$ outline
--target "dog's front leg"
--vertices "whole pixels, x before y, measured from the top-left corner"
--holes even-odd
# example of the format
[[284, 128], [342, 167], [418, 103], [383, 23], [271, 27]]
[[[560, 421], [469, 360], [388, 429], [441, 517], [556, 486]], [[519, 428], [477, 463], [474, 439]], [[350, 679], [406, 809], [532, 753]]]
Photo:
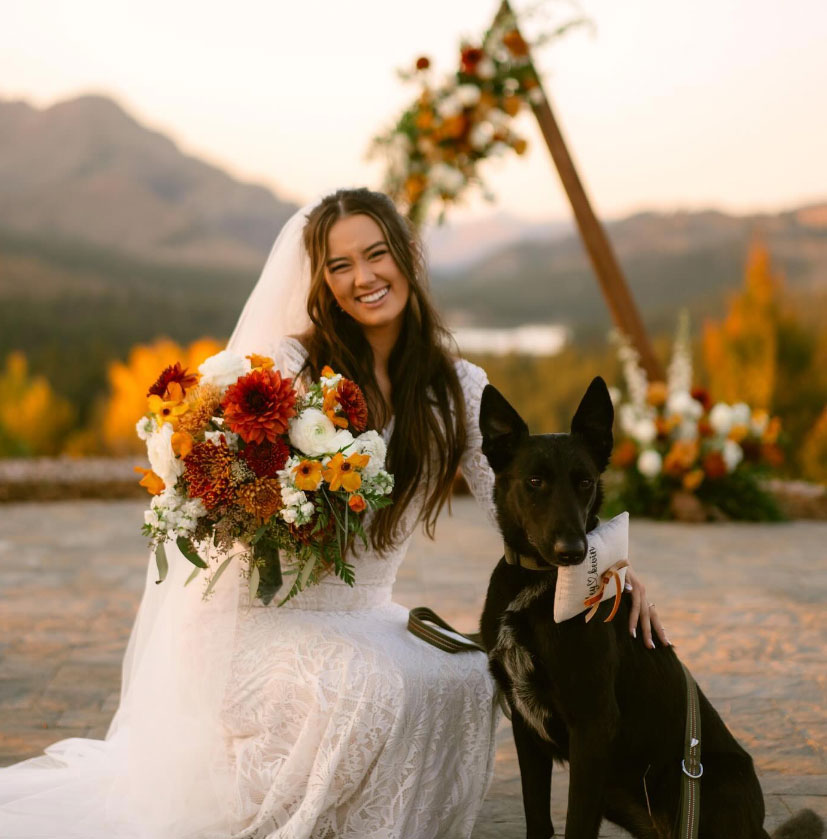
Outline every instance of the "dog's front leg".
[[565, 839], [597, 839], [603, 816], [605, 792], [610, 764], [610, 747], [614, 735], [612, 721], [604, 719], [595, 724], [589, 723], [570, 729], [569, 753], [570, 765], [570, 777], [566, 826]]
[[555, 835], [550, 813], [550, 801], [552, 768], [553, 764], [544, 744], [537, 733], [525, 722], [517, 710], [512, 709], [512, 726], [520, 771], [526, 826], [526, 839], [547, 839]]

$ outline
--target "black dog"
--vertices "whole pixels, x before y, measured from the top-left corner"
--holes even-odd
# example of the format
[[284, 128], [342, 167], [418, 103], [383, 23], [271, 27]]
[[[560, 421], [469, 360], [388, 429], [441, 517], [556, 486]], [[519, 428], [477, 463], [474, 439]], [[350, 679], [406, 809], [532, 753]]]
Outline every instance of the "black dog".
[[[549, 570], [529, 570], [501, 559], [491, 578], [481, 622], [482, 641], [489, 652], [491, 670], [511, 708], [529, 839], [546, 839], [554, 834], [550, 813], [552, 760], [570, 762], [570, 782], [565, 836], [569, 839], [595, 839], [604, 816], [638, 837], [662, 839], [676, 835], [679, 810], [687, 692], [681, 664], [671, 647], [648, 650], [628, 633], [628, 603], [624, 601], [614, 622], [602, 623], [611, 603], [604, 602], [594, 620], [586, 625], [582, 615], [556, 625], [552, 616], [558, 566], [577, 564], [585, 559], [587, 532], [595, 528], [602, 497], [600, 478], [608, 463], [612, 447], [613, 407], [604, 381], [597, 377], [590, 385], [572, 421], [570, 434], [529, 435], [525, 422], [493, 386], [485, 387], [480, 415], [484, 451], [496, 475], [495, 504], [505, 545], [516, 555]], [[749, 755], [735, 740], [705, 696], [699, 690], [702, 736], [702, 763], [700, 837], [727, 839], [765, 837], [763, 796]], [[806, 810], [781, 829], [784, 837], [819, 837], [823, 826], [817, 816]]]

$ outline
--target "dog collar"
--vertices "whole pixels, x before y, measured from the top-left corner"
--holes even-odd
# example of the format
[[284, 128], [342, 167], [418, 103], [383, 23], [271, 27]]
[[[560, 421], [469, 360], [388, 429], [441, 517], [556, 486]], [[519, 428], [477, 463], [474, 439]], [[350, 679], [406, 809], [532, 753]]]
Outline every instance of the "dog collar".
[[504, 553], [507, 564], [518, 566], [528, 570], [541, 571], [550, 571], [554, 567], [544, 564], [540, 564], [536, 558], [520, 554], [513, 550], [508, 544], [504, 544]]

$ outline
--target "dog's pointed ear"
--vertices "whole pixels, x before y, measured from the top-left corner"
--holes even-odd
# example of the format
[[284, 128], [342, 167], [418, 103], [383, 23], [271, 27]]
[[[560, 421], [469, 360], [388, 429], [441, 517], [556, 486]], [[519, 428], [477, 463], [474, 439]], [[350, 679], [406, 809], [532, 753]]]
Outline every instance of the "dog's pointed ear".
[[480, 429], [483, 437], [482, 450], [494, 471], [498, 472], [508, 464], [513, 456], [516, 445], [522, 438], [528, 435], [528, 427], [517, 412], [495, 387], [489, 384], [483, 390], [480, 408]]
[[613, 445], [613, 436], [612, 429], [614, 417], [614, 410], [609, 392], [604, 380], [598, 376], [593, 379], [579, 405], [571, 424], [571, 433], [583, 440], [591, 453], [599, 470], [603, 472], [608, 465]]

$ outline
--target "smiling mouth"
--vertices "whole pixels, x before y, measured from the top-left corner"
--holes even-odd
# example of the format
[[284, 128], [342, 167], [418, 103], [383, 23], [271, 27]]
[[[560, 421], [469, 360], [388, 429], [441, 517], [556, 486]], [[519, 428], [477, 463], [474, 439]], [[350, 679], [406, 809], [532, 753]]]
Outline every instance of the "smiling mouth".
[[363, 303], [374, 303], [384, 298], [390, 290], [390, 285], [369, 294], [363, 295], [356, 298], [357, 301]]

